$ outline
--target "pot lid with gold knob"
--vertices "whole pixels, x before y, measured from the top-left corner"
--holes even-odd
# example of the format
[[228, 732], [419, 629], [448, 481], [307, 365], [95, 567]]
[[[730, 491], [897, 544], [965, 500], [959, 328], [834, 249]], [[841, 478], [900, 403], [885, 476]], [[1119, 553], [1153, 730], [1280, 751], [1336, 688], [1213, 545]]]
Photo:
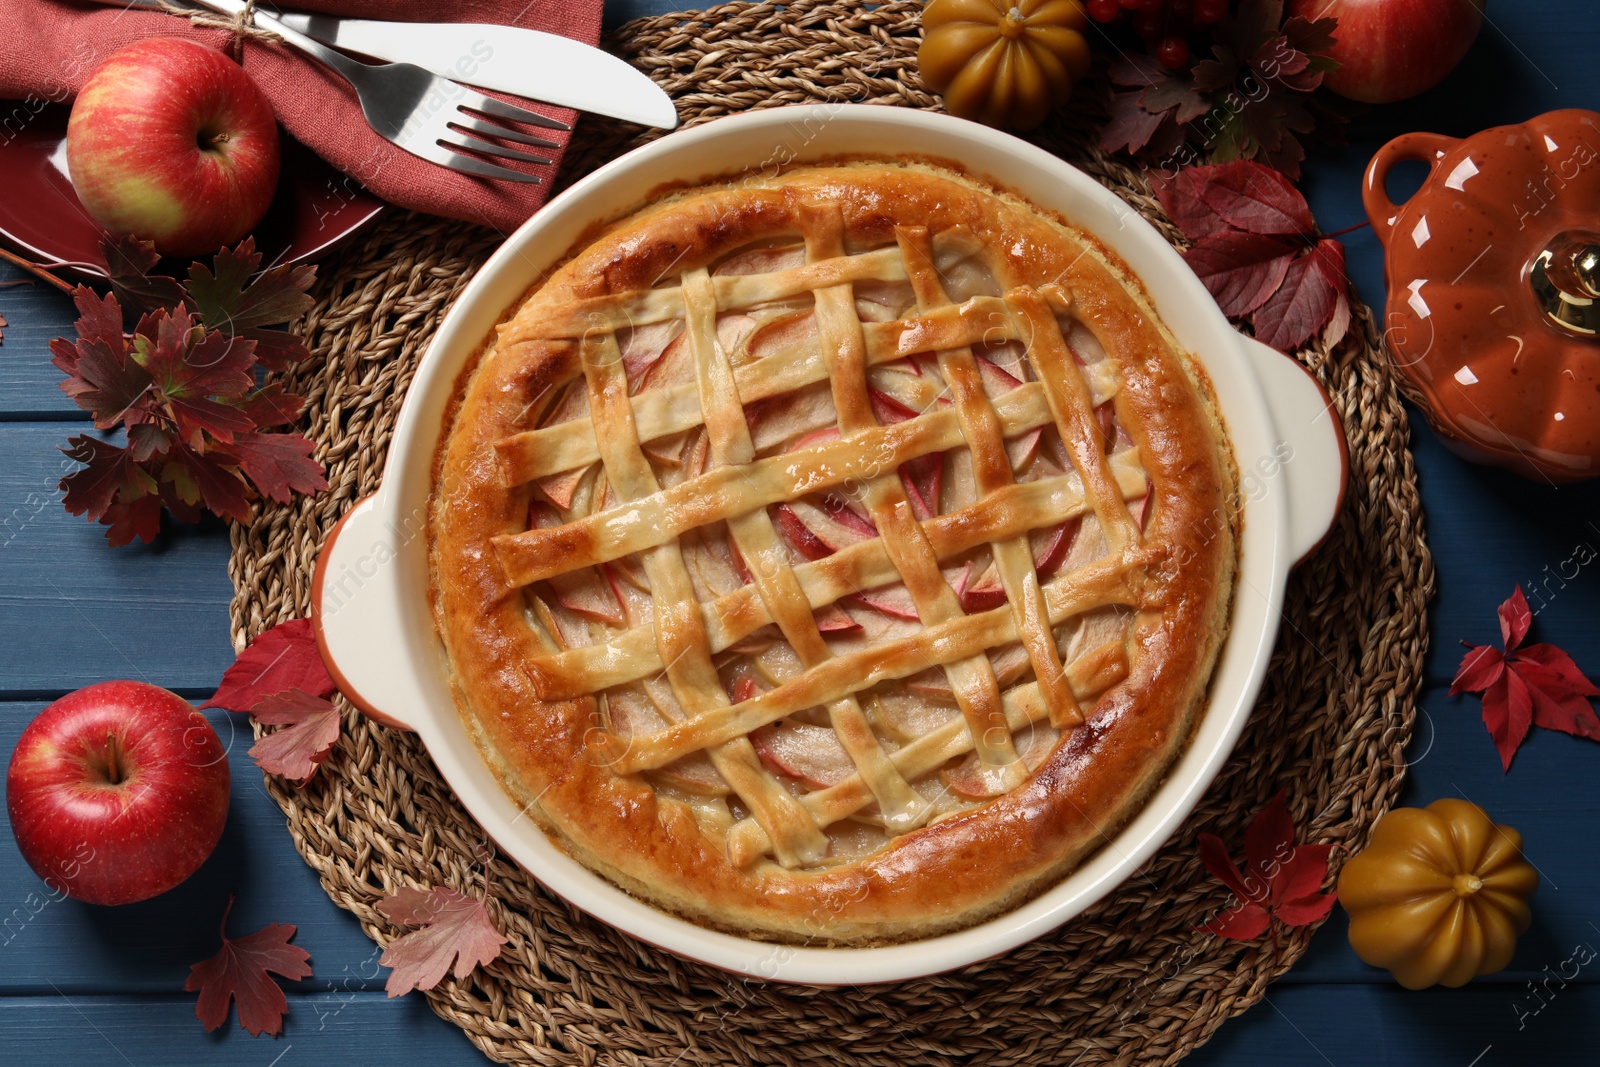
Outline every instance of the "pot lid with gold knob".
[[[1389, 289], [1384, 336], [1395, 368], [1446, 443], [1463, 455], [1541, 480], [1572, 482], [1600, 475], [1600, 114], [1576, 109], [1547, 113], [1524, 124], [1492, 128], [1463, 140], [1420, 132], [1396, 138], [1379, 151], [1367, 169], [1364, 196], [1367, 212], [1385, 250]], [[1384, 185], [1392, 166], [1404, 160], [1421, 160], [1431, 167], [1422, 188], [1402, 205], [1392, 204]]]

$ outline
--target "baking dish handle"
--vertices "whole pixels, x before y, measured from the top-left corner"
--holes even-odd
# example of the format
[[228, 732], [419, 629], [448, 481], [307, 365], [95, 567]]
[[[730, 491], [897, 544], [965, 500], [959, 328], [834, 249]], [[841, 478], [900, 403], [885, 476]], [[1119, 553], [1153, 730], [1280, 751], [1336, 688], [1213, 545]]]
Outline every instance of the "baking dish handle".
[[312, 623], [318, 646], [327, 668], [344, 697], [377, 724], [408, 731], [414, 729], [395, 715], [393, 709], [403, 705], [408, 690], [405, 671], [395, 670], [394, 651], [405, 646], [399, 627], [404, 616], [399, 603], [399, 574], [390, 530], [381, 522], [376, 493], [359, 501], [335, 526], [325, 540], [314, 567], [312, 591]]
[[1323, 543], [1342, 509], [1348, 478], [1348, 451], [1341, 421], [1321, 383], [1295, 360], [1262, 343], [1241, 335], [1242, 346], [1266, 395], [1277, 437], [1274, 453], [1247, 467], [1246, 457], [1239, 457], [1242, 492], [1247, 496], [1287, 489], [1290, 551], [1297, 567]]

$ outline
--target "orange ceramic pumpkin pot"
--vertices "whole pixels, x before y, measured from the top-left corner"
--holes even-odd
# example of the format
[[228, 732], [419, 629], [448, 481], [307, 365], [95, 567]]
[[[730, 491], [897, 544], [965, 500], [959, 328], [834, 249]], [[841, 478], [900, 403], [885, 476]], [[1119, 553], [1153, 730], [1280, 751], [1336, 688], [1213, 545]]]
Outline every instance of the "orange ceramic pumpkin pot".
[[[1384, 337], [1405, 385], [1447, 445], [1468, 458], [1510, 469], [1529, 478], [1566, 484], [1600, 475], [1600, 114], [1576, 109], [1551, 112], [1524, 124], [1490, 129], [1464, 140], [1426, 133], [1404, 134], [1381, 149], [1368, 166], [1363, 197], [1369, 218], [1385, 249], [1389, 293]], [[1392, 166], [1403, 159], [1430, 163], [1430, 175], [1420, 191], [1400, 207], [1391, 202], [1383, 185]]]

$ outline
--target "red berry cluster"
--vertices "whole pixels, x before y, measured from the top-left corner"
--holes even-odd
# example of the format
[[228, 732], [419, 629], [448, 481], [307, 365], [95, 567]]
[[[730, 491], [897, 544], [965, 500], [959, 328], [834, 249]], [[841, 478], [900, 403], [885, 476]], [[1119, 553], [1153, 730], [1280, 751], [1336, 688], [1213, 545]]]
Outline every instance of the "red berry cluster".
[[1091, 18], [1102, 24], [1114, 23], [1127, 14], [1133, 28], [1161, 64], [1174, 71], [1184, 68], [1191, 58], [1187, 36], [1211, 26], [1227, 15], [1230, 0], [1087, 0], [1086, 7]]

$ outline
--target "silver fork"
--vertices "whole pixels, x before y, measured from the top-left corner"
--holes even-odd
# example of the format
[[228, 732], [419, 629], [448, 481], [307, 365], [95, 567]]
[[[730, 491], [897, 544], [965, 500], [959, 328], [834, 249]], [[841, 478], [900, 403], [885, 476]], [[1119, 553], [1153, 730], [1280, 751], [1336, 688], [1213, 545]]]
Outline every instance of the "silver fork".
[[[379, 134], [407, 152], [451, 169], [484, 177], [542, 184], [539, 176], [501, 166], [464, 153], [472, 152], [521, 163], [550, 164], [551, 159], [496, 144], [482, 138], [496, 138], [521, 145], [552, 148], [560, 145], [510, 128], [508, 122], [519, 122], [559, 130], [571, 129], [566, 124], [493, 98], [408, 63], [364, 64], [284, 25], [267, 12], [253, 12], [256, 24], [282, 37], [288, 43], [326, 64], [353, 86], [368, 124]], [[200, 6], [235, 17], [246, 9], [242, 0], [184, 0], [188, 6]]]

